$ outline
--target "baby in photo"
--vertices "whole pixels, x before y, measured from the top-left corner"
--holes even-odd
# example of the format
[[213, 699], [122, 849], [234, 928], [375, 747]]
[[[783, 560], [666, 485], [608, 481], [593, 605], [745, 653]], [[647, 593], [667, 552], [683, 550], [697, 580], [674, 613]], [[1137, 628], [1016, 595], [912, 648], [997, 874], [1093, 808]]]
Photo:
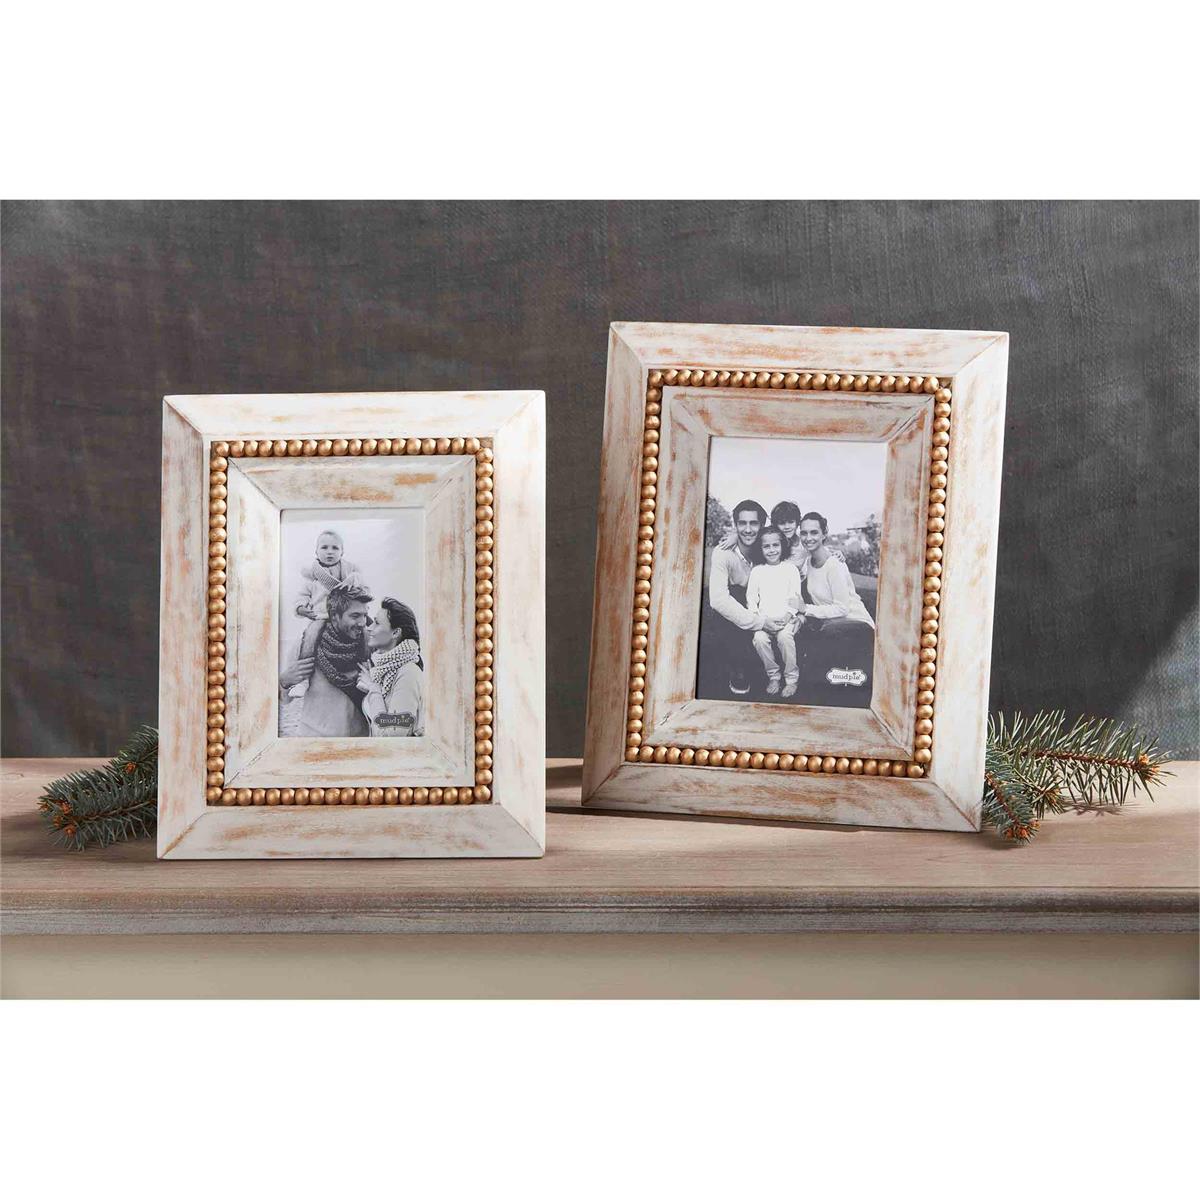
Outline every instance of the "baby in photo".
[[[308, 623], [302, 636], [299, 658], [304, 658], [313, 655], [322, 626], [328, 618], [327, 604], [329, 593], [337, 586], [352, 585], [368, 589], [359, 567], [344, 558], [344, 541], [339, 533], [327, 529], [318, 535], [313, 562], [302, 568], [300, 573], [302, 582], [295, 609], [296, 614], [307, 619]], [[287, 694], [294, 698], [304, 695], [309, 687], [307, 681], [294, 685]]]
[[[769, 524], [761, 532], [759, 546], [764, 562], [753, 567], [749, 575], [746, 590], [746, 608], [765, 624], [754, 633], [753, 645], [768, 675], [767, 695], [789, 698], [796, 694], [799, 678], [795, 634], [800, 621], [798, 615], [803, 603], [800, 571], [794, 563], [786, 560], [784, 535], [778, 527]], [[783, 661], [782, 672], [775, 652], [776, 646]]]

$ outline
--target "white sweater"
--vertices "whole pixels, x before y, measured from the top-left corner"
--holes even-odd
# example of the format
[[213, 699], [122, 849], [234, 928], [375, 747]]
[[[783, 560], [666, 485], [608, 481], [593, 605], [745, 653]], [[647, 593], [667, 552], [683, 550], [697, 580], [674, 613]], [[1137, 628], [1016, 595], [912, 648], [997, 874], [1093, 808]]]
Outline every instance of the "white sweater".
[[820, 568], [809, 560], [806, 576], [807, 587], [813, 603], [802, 607], [805, 615], [820, 618], [847, 618], [865, 623], [874, 628], [874, 622], [857, 593], [847, 564], [831, 555]]
[[776, 564], [758, 564], [751, 570], [747, 586], [747, 608], [764, 620], [788, 619], [802, 607], [800, 572], [792, 562], [781, 562]]

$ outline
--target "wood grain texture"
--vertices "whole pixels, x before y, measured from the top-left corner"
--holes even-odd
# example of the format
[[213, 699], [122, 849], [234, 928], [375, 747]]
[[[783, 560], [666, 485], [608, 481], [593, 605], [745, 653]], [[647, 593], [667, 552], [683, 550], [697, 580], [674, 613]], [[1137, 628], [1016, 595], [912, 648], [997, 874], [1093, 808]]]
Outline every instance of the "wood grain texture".
[[45, 782], [89, 763], [60, 760], [6, 760], [0, 768], [3, 933], [534, 932], [766, 933], [815, 931], [1057, 933], [1196, 932], [1200, 835], [1200, 763], [1179, 763], [1153, 804], [1140, 797], [1115, 813], [1051, 816], [1028, 848], [967, 834], [598, 813], [580, 808], [579, 761], [550, 760], [536, 802], [549, 804], [548, 855], [536, 862], [366, 860], [357, 862], [157, 862], [150, 840], [72, 854], [51, 845], [35, 805]]
[[[649, 432], [665, 494], [654, 515], [654, 572], [650, 584], [650, 631], [665, 644], [647, 646], [645, 666], [631, 666], [627, 648], [620, 672], [649, 697], [664, 680], [663, 701], [650, 709], [652, 728], [640, 732], [640, 754], [654, 753], [659, 762], [627, 762], [624, 727], [589, 723], [584, 763], [598, 758], [604, 766], [585, 775], [584, 802], [606, 807], [951, 829], [978, 829], [986, 718], [1007, 354], [1007, 334], [924, 330], [684, 326], [616, 324], [612, 335], [628, 348], [610, 379], [606, 405], [614, 420], [630, 421], [640, 438], [651, 371], [666, 371], [664, 436]], [[925, 574], [924, 506], [929, 476], [930, 437], [930, 409], [924, 399], [913, 401], [914, 414], [899, 412], [893, 396], [856, 405], [860, 436], [889, 438], [887, 497], [898, 507], [896, 532], [887, 542], [880, 616], [883, 700], [861, 745], [846, 744], [847, 731], [862, 730], [863, 717], [792, 707], [782, 717], [752, 705], [726, 715], [731, 706], [686, 700], [693, 678], [695, 634], [679, 634], [679, 623], [698, 623], [695, 577], [709, 436], [750, 431], [785, 437], [794, 427], [787, 404], [806, 410], [805, 430], [844, 437], [854, 432], [854, 403], [846, 392], [761, 394], [716, 388], [712, 396], [671, 395], [678, 367], [685, 387], [696, 364], [711, 371], [759, 372], [758, 386], [767, 384], [766, 368], [778, 369], [776, 387], [790, 371], [794, 386], [806, 371], [855, 376], [910, 375], [936, 370], [946, 388], [964, 371], [964, 395], [954, 400], [952, 429], [963, 428], [959, 449], [951, 433], [950, 501], [945, 512], [945, 553], [958, 568], [930, 568], [949, 577], [925, 585], [941, 590], [942, 616], [952, 603], [958, 653], [918, 669], [936, 673], [933, 762], [913, 779], [870, 773], [827, 778], [801, 771], [784, 772], [665, 764], [660, 756], [681, 746], [741, 752], [808, 752], [848, 771], [851, 759], [887, 757], [878, 747], [904, 737], [906, 704], [915, 723], [919, 603]], [[640, 445], [630, 466], [628, 447], [609, 437], [603, 454], [613, 487], [601, 497], [598, 561], [614, 563], [637, 535], [637, 525], [620, 503], [619, 485], [640, 496]], [[593, 631], [607, 653], [592, 669], [593, 684], [609, 699], [614, 658], [606, 648], [631, 632], [633, 599], [598, 568]], [[813, 745], [812, 734], [832, 726], [833, 745]], [[953, 750], [940, 768], [936, 748], [943, 735]], [[766, 742], [761, 734], [789, 729], [790, 736]], [[678, 737], [677, 722], [696, 737]], [[655, 615], [656, 591], [666, 592]]]
[[[540, 392], [299, 396], [168, 397], [165, 403], [163, 458], [163, 592], [161, 624], [159, 855], [172, 858], [537, 856], [544, 850], [544, 824], [538, 787], [528, 785], [544, 761], [544, 398]], [[207, 544], [193, 544], [206, 533], [208, 501], [206, 467], [212, 442], [250, 438], [254, 429], [284, 434], [365, 433], [376, 436], [488, 437], [493, 441], [497, 595], [492, 631], [497, 676], [490, 717], [495, 729], [490, 803], [448, 807], [214, 807], [205, 803], [204, 732]], [[429, 598], [447, 609], [434, 623], [447, 693], [462, 700], [461, 711], [433, 720], [438, 736], [416, 754], [457, 755], [447, 768], [450, 785], [475, 778], [475, 459], [448, 455], [423, 460], [411, 473], [428, 508]], [[279, 535], [267, 527], [278, 518], [268, 493], [280, 485], [293, 501], [316, 489], [315, 502], [378, 503], [380, 493], [395, 501], [410, 474], [403, 461], [341, 458], [345, 469], [301, 466], [304, 485], [278, 484], [285, 466], [247, 471], [243, 500], [257, 492], [266, 502], [254, 501], [256, 518], [241, 524], [247, 568], [262, 573]], [[426, 785], [425, 779], [398, 777], [394, 739], [329, 740], [275, 739], [240, 768], [242, 784], [254, 772], [288, 786], [309, 786], [312, 775], [282, 779], [291, 768], [311, 774], [319, 761], [344, 786], [366, 787], [359, 770], [380, 771], [379, 783]], [[251, 745], [265, 739], [261, 681], [249, 681], [249, 646], [242, 646], [239, 702], [252, 719]], [[272, 636], [258, 615], [248, 626], [250, 637]], [[361, 463], [368, 477], [363, 491], [349, 477]], [[261, 578], [254, 580], [256, 600], [264, 601]]]
[[[628, 344], [612, 328], [609, 334], [608, 375], [601, 460], [599, 524], [611, 524], [613, 536], [596, 538], [595, 579], [604, 585], [595, 589], [593, 601], [583, 789], [590, 794], [619, 769], [623, 759], [631, 605], [635, 571], [637, 492], [641, 458], [645, 371]], [[624, 623], [614, 615], [623, 596], [626, 602]]]

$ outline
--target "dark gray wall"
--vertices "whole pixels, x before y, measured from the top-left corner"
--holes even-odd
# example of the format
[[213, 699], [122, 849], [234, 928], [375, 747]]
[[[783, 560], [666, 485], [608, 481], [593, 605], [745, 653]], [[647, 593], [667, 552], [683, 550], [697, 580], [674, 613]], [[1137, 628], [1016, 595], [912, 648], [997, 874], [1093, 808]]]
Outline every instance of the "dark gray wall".
[[579, 753], [583, 730], [607, 323], [652, 320], [1006, 329], [1012, 335], [992, 707], [1060, 706], [1142, 720], [1178, 753], [1197, 756], [1197, 206], [1192, 203], [16, 203], [3, 205], [3, 753], [10, 756], [107, 752], [156, 710], [160, 398], [166, 393], [401, 389], [544, 388], [549, 404], [549, 751]]

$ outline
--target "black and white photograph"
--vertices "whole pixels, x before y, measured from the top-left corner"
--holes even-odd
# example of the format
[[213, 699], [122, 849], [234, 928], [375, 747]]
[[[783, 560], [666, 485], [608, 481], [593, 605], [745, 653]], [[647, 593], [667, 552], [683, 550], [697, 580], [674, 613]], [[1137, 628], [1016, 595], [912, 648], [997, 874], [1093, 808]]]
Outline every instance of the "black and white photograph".
[[886, 467], [885, 443], [766, 438], [717, 437], [710, 444], [701, 613], [696, 689], [697, 699], [850, 708], [869, 708], [872, 694], [875, 626]]
[[351, 509], [282, 510], [280, 548], [279, 736], [313, 738], [382, 737], [423, 737], [425, 668], [421, 639], [424, 574], [423, 512], [417, 508]]

